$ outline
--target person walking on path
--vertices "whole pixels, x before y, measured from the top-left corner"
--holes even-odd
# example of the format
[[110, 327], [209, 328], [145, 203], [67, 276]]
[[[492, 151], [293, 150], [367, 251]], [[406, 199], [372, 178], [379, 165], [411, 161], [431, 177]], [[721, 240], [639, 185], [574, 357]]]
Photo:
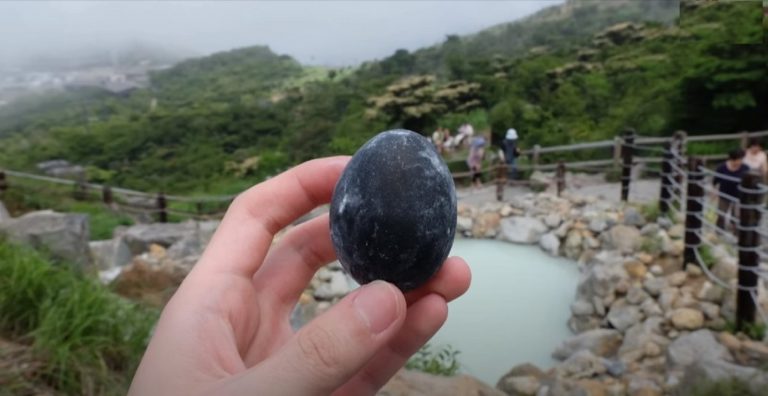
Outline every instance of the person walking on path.
[[765, 183], [768, 178], [768, 159], [759, 139], [754, 138], [749, 141], [743, 161], [751, 170], [758, 172], [761, 177], [761, 182]]
[[713, 185], [717, 186], [719, 191], [718, 200], [717, 227], [723, 230], [727, 230], [726, 225], [726, 216], [731, 218], [731, 225], [735, 225], [737, 216], [737, 206], [740, 194], [739, 189], [740, 182], [743, 175], [749, 172], [749, 167], [743, 163], [744, 151], [740, 149], [736, 149], [729, 153], [728, 160], [721, 164], [716, 170], [716, 174], [713, 180]]
[[515, 128], [509, 128], [506, 133], [504, 142], [505, 152], [504, 150], [505, 158], [506, 162], [508, 166], [508, 176], [510, 180], [515, 180], [517, 175], [516, 168], [516, 160], [518, 156], [518, 146], [517, 148], [518, 134]]
[[482, 188], [482, 176], [481, 171], [485, 148], [487, 143], [485, 137], [481, 135], [472, 139], [470, 146], [469, 154], [467, 159], [467, 163], [472, 176], [472, 184], [474, 188]]

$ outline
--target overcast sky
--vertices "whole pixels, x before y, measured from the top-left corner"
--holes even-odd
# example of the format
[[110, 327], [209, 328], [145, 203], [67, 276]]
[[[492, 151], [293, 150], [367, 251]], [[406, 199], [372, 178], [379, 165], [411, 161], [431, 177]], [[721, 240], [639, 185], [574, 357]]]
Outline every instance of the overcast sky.
[[517, 19], [563, 0], [431, 1], [230, 1], [151, 2], [147, 1], [122, 2], [114, 1], [57, 2], [2, 0], [0, 4], [0, 58], [8, 64], [31, 54], [49, 54], [96, 45], [102, 46], [131, 41], [149, 42], [182, 49], [200, 54], [258, 44], [266, 44], [279, 53], [292, 55], [304, 63], [331, 65], [356, 64], [366, 60], [387, 56], [399, 48], [414, 49], [442, 41], [446, 35], [471, 33], [492, 25]]

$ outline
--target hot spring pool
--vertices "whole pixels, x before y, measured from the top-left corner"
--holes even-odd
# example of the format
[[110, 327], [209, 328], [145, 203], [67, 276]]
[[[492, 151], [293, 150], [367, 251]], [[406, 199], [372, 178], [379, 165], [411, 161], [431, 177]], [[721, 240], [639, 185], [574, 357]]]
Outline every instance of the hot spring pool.
[[519, 363], [530, 362], [544, 369], [549, 368], [553, 362], [550, 355], [559, 344], [572, 334], [566, 324], [570, 314], [569, 306], [573, 300], [578, 282], [579, 272], [576, 264], [568, 260], [549, 256], [536, 246], [522, 246], [499, 241], [456, 239], [451, 255], [462, 256], [469, 264], [472, 271], [472, 285], [466, 294], [449, 305], [449, 316], [447, 322], [429, 344], [437, 347], [448, 344], [461, 352], [458, 357], [463, 372], [474, 376], [493, 386], [503, 374]]

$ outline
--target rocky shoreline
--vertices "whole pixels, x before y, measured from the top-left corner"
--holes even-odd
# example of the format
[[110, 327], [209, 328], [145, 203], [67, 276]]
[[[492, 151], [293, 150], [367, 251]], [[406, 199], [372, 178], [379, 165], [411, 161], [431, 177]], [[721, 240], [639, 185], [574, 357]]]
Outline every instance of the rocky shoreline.
[[[768, 340], [754, 340], [725, 331], [735, 316], [735, 292], [712, 283], [697, 265], [682, 266], [683, 225], [665, 218], [647, 219], [640, 208], [588, 197], [570, 196], [558, 197], [548, 193], [514, 195], [508, 202], [477, 205], [459, 204], [457, 238], [480, 238], [540, 246], [546, 253], [571, 259], [580, 267], [581, 276], [567, 324], [574, 334], [552, 353], [559, 362], [547, 370], [528, 364], [517, 365], [499, 380], [494, 390], [464, 376], [455, 381], [476, 384], [457, 394], [558, 395], [642, 395], [685, 394], [704, 377], [714, 380], [734, 376], [757, 388], [768, 387], [768, 374], [758, 368], [768, 363]], [[42, 211], [0, 221], [0, 231], [17, 241], [44, 248], [57, 257], [77, 263], [86, 271], [98, 271], [103, 281], [125, 296], [162, 306], [195, 263], [218, 225], [217, 221], [168, 224], [144, 224], [116, 229], [113, 240], [88, 241], [87, 220], [81, 215]], [[335, 262], [319, 270], [303, 294], [291, 320], [295, 327], [308, 322], [356, 287]], [[706, 236], [715, 243], [710, 271], [735, 286], [737, 266], [733, 250], [710, 235]], [[382, 394], [403, 394], [408, 376], [401, 373], [398, 388], [386, 387]], [[768, 311], [768, 293], [761, 289], [758, 300]], [[429, 377], [418, 377], [421, 388], [429, 389]], [[445, 386], [450, 386], [445, 379], [433, 379]]]

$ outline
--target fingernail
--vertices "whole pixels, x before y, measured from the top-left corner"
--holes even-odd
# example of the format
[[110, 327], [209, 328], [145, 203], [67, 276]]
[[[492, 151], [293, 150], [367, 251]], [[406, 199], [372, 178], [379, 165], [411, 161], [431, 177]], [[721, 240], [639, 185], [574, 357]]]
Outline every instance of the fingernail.
[[362, 287], [353, 300], [353, 305], [363, 321], [373, 334], [378, 334], [387, 329], [397, 318], [397, 304], [398, 304], [396, 292], [393, 287], [382, 281], [375, 281]]

